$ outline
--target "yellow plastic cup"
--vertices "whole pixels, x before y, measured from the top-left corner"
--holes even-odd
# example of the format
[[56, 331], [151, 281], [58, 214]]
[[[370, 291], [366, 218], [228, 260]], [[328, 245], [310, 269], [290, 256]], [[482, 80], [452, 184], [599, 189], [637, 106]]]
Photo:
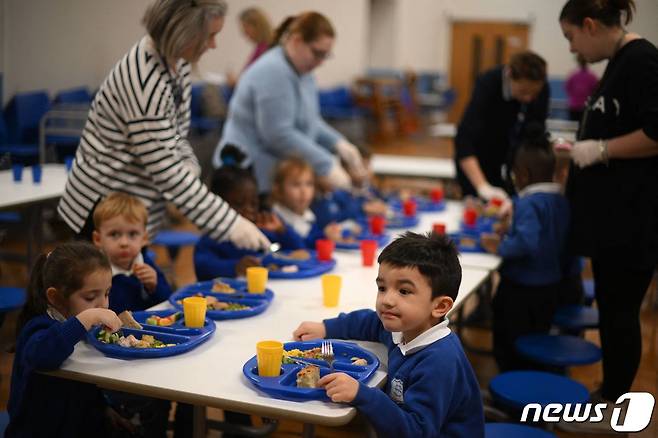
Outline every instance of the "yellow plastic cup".
[[280, 375], [283, 355], [283, 344], [278, 341], [267, 340], [258, 342], [256, 346], [257, 352], [258, 374], [264, 377], [275, 377]]
[[334, 307], [338, 306], [339, 299], [342, 282], [342, 277], [338, 275], [332, 274], [327, 274], [322, 276], [323, 302], [324, 306], [329, 307]]
[[183, 299], [183, 305], [185, 326], [192, 328], [200, 328], [204, 326], [207, 307], [207, 300], [203, 297], [198, 297], [188, 297]]
[[263, 294], [265, 291], [268, 278], [268, 269], [264, 267], [248, 267], [246, 270], [247, 284], [247, 288], [249, 293], [259, 294]]

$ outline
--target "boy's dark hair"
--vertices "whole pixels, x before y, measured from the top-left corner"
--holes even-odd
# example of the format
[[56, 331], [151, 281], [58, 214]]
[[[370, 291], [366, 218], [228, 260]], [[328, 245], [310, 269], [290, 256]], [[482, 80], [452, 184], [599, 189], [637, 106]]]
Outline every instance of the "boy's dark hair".
[[47, 254], [41, 254], [33, 266], [27, 291], [27, 300], [18, 318], [17, 325], [17, 336], [28, 321], [35, 317], [46, 313], [48, 305], [46, 290], [51, 287], [57, 289], [64, 297], [68, 297], [83, 286], [84, 278], [89, 274], [99, 269], [111, 270], [110, 262], [104, 253], [89, 243], [82, 241], [72, 241], [58, 246]]
[[227, 193], [235, 191], [239, 187], [243, 185], [247, 180], [257, 185], [256, 179], [250, 170], [241, 167], [242, 163], [246, 160], [246, 156], [241, 149], [228, 143], [221, 151], [222, 166], [214, 171], [211, 177], [210, 186], [211, 191], [221, 197], [224, 197]]
[[525, 128], [523, 140], [516, 152], [513, 167], [517, 169], [524, 169], [527, 171], [530, 183], [551, 182], [553, 179], [555, 171], [556, 159], [545, 129], [543, 125], [538, 123], [531, 123]]
[[446, 236], [433, 233], [429, 233], [425, 235], [407, 231], [388, 245], [378, 257], [378, 264], [386, 264], [399, 268], [411, 267], [416, 268], [429, 282], [432, 292], [432, 298], [447, 296], [456, 301], [462, 275], [462, 271], [458, 256], [458, 252], [453, 242]]
[[509, 64], [510, 73], [512, 80], [525, 80], [546, 82], [547, 63], [542, 57], [531, 51], [525, 51], [517, 53], [511, 57]]

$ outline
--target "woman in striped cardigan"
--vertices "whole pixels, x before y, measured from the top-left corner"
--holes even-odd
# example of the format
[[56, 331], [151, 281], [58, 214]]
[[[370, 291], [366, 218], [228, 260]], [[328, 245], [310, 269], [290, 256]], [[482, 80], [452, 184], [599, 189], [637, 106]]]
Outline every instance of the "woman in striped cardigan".
[[58, 205], [58, 212], [75, 232], [83, 236], [89, 236], [93, 228], [91, 218], [95, 206], [108, 192], [119, 191], [134, 195], [144, 202], [149, 212], [148, 230], [152, 235], [163, 222], [166, 202], [172, 203], [204, 232], [217, 241], [230, 240], [239, 247], [256, 249], [268, 246], [269, 242], [256, 226], [238, 214], [223, 200], [209, 191], [199, 178], [200, 167], [187, 138], [190, 121], [190, 67], [207, 49], [215, 48], [215, 37], [222, 28], [227, 7], [224, 0], [156, 0], [147, 10], [143, 21], [148, 32], [116, 65], [102, 84], [92, 104], [63, 197]]

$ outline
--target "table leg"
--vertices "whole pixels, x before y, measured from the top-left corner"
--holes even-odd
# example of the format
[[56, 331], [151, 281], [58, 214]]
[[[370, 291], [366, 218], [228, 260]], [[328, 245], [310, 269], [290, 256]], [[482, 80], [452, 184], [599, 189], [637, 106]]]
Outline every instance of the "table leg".
[[303, 426], [303, 430], [302, 437], [305, 438], [314, 438], [315, 436], [315, 425], [311, 424], [304, 423]]
[[204, 438], [207, 436], [206, 425], [206, 407], [204, 406], [193, 405], [193, 438]]

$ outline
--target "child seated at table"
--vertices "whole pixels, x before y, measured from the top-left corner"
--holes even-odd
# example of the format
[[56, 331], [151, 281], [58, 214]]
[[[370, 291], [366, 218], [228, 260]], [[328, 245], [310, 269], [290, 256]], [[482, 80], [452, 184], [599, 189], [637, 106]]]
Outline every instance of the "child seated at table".
[[379, 436], [420, 437], [452, 436], [481, 437], [484, 433], [483, 407], [478, 383], [457, 335], [451, 332], [446, 316], [456, 300], [461, 279], [461, 269], [455, 246], [445, 237], [437, 234], [423, 235], [408, 232], [395, 240], [383, 250], [378, 259], [376, 312], [371, 310], [359, 310], [320, 322], [303, 322], [293, 333], [294, 339], [304, 341], [320, 338], [351, 339], [380, 342], [388, 346], [388, 376], [384, 391], [370, 387], [341, 372], [327, 374], [318, 381], [332, 401], [350, 403], [366, 416]]
[[96, 206], [93, 216], [95, 230], [92, 235], [93, 243], [106, 254], [110, 261], [113, 275], [109, 307], [118, 314], [126, 310], [134, 311], [146, 309], [167, 300], [172, 292], [171, 288], [162, 272], [148, 255], [146, 248], [148, 241], [146, 227], [148, 219], [148, 213], [144, 204], [137, 198], [124, 193], [115, 192], [110, 194]]
[[105, 255], [90, 244], [83, 242], [71, 242], [60, 245], [48, 253], [40, 256], [33, 267], [27, 293], [27, 300], [18, 319], [17, 328], [18, 337], [12, 373], [8, 407], [10, 421], [5, 433], [5, 437], [48, 436], [76, 437], [89, 436], [106, 436], [109, 432], [107, 427], [108, 415], [121, 422], [120, 418], [105, 402], [99, 389], [94, 385], [46, 375], [41, 372], [56, 370], [73, 353], [75, 345], [87, 336], [87, 332], [97, 325], [103, 325], [114, 331], [120, 329], [122, 324], [116, 313], [108, 309], [108, 296], [112, 282], [110, 263]]
[[517, 151], [514, 160], [512, 174], [518, 196], [513, 199], [513, 216], [510, 228], [502, 237], [496, 234], [482, 235], [481, 245], [489, 252], [498, 254], [503, 260], [500, 270], [501, 279], [492, 303], [493, 309], [493, 348], [496, 361], [501, 371], [537, 367], [519, 356], [515, 349], [515, 340], [521, 336], [533, 333], [548, 333], [557, 304], [560, 283], [564, 275], [566, 259], [566, 247], [569, 219], [569, 208], [567, 200], [562, 194], [560, 185], [554, 182], [555, 156], [542, 128], [529, 132]]
[[[307, 248], [314, 248], [316, 239], [329, 238], [333, 240], [339, 240], [341, 233], [341, 228], [337, 223], [320, 219], [311, 211], [310, 207], [314, 197], [315, 189], [315, 177], [312, 167], [305, 160], [298, 158], [289, 158], [278, 163], [274, 173], [272, 189], [272, 210], [302, 240]], [[325, 226], [320, 226], [320, 222], [324, 222]]]
[[[260, 210], [256, 179], [250, 171], [239, 167], [239, 163], [230, 161], [235, 164], [225, 165], [213, 172], [210, 188], [212, 192], [220, 196], [235, 210], [245, 218], [255, 223], [272, 243], [276, 242], [281, 244], [281, 249], [288, 250], [300, 249], [305, 247], [303, 239], [288, 226], [275, 214]], [[231, 277], [244, 276], [247, 267], [261, 265], [260, 258], [264, 255], [256, 251], [239, 249], [231, 242], [218, 243], [206, 236], [202, 236], [195, 247], [194, 256], [194, 263], [196, 275], [199, 281], [209, 280], [218, 277]], [[231, 161], [236, 158], [231, 155]]]

